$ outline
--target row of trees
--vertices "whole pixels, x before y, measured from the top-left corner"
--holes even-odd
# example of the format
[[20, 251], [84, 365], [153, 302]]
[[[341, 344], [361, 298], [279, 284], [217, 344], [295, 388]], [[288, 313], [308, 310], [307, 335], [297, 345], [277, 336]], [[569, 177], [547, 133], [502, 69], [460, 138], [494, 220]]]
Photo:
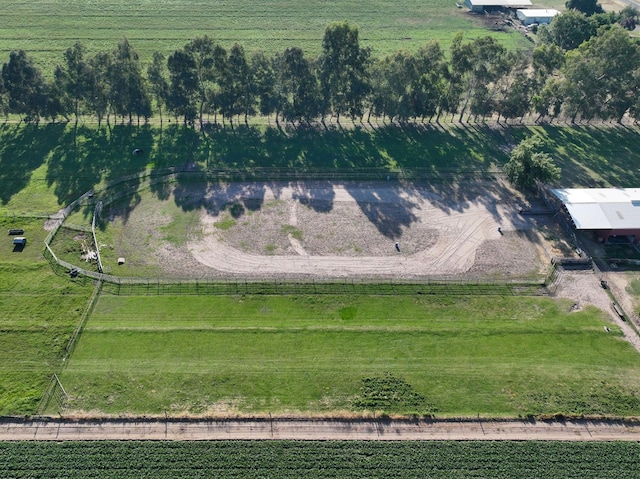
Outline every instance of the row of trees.
[[275, 115], [276, 121], [301, 122], [324, 121], [329, 116], [368, 120], [371, 115], [402, 121], [417, 119], [439, 120], [443, 114], [464, 121], [495, 116], [508, 121], [534, 112], [540, 119], [564, 116], [573, 120], [620, 120], [626, 115], [640, 119], [640, 46], [609, 14], [588, 16], [573, 10], [558, 16], [548, 28], [540, 28], [541, 43], [531, 55], [508, 51], [491, 37], [483, 37], [465, 43], [459, 33], [452, 42], [448, 57], [437, 42], [430, 42], [416, 53], [402, 52], [380, 59], [372, 58], [370, 50], [360, 45], [357, 28], [345, 22], [328, 25], [324, 35], [321, 54], [315, 59], [307, 58], [301, 49], [293, 47], [270, 57], [259, 51], [247, 56], [242, 46], [235, 43], [228, 51], [209, 37], [196, 38], [167, 57], [157, 52], [145, 69], [134, 49], [125, 38], [112, 52], [89, 55], [80, 42], [69, 48], [49, 81], [24, 51], [11, 52], [0, 77], [0, 107], [4, 113], [20, 115], [26, 122], [93, 115], [100, 122], [115, 117], [129, 122], [168, 114], [187, 123], [240, 119], [258, 115]]

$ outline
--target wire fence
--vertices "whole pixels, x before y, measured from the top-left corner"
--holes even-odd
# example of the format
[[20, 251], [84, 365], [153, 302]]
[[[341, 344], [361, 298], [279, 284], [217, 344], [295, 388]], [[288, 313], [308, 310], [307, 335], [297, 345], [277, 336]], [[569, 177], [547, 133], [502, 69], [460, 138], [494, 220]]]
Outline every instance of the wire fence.
[[93, 292], [81, 316], [79, 321], [64, 350], [64, 359], [69, 358], [75, 348], [77, 338], [81, 333], [88, 318], [93, 310], [94, 307], [102, 286], [102, 282], [98, 281], [95, 285]]
[[488, 282], [465, 280], [428, 279], [423, 281], [373, 280], [361, 280], [355, 279], [326, 281], [310, 280], [246, 280], [176, 281], [143, 279], [135, 280], [122, 278], [114, 282], [104, 281], [102, 289], [103, 293], [118, 295], [262, 295], [345, 294], [380, 295], [418, 294], [439, 295], [546, 295], [546, 281], [536, 282]]
[[53, 411], [59, 413], [63, 410], [67, 400], [68, 400], [68, 396], [57, 375], [58, 374], [53, 374], [51, 379], [37, 407], [36, 412], [38, 416]]
[[103, 207], [103, 201], [98, 201], [95, 207], [93, 216], [92, 218], [91, 231], [95, 247], [98, 271], [101, 273], [104, 271], [102, 264], [100, 252], [100, 247], [96, 237], [95, 228], [96, 222], [96, 218], [100, 218], [99, 217]]

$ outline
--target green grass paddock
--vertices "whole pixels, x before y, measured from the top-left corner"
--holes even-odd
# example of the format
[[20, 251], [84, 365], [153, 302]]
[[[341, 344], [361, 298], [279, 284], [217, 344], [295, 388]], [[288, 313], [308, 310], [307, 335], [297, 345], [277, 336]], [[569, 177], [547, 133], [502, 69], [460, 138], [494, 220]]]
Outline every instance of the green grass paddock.
[[623, 442], [511, 442], [445, 441], [425, 442], [417, 441], [395, 442], [357, 441], [202, 441], [192, 442], [132, 441], [48, 442], [0, 442], [0, 473], [3, 477], [92, 478], [96, 479], [116, 477], [121, 478], [243, 478], [250, 477], [291, 478], [446, 478], [457, 477], [494, 479], [498, 478], [583, 479], [611, 477], [624, 479], [637, 477], [637, 466], [640, 455], [640, 444]]
[[490, 34], [510, 50], [529, 50], [534, 45], [517, 32], [500, 32], [487, 30], [463, 9], [457, 9], [454, 2], [446, 0], [378, 0], [364, 3], [357, 0], [313, 1], [271, 0], [231, 0], [224, 2], [181, 0], [146, 0], [133, 3], [125, 0], [103, 0], [96, 2], [81, 0], [14, 0], [0, 4], [0, 16], [3, 20], [0, 30], [0, 54], [6, 57], [11, 50], [23, 49], [32, 55], [46, 72], [52, 73], [56, 64], [61, 63], [63, 52], [79, 40], [92, 52], [113, 50], [119, 40], [126, 36], [144, 61], [150, 61], [153, 51], [159, 51], [167, 56], [197, 36], [209, 36], [228, 48], [235, 42], [242, 44], [248, 53], [260, 49], [272, 54], [293, 46], [299, 47], [313, 57], [320, 52], [322, 38], [326, 25], [332, 22], [346, 20], [360, 27], [361, 44], [372, 48], [375, 56], [382, 56], [401, 50], [415, 51], [432, 39], [438, 40], [444, 48], [448, 47], [456, 32], [463, 31], [467, 40]]
[[[42, 256], [43, 241], [46, 234], [42, 227], [43, 220], [27, 218], [0, 218], [0, 319], [0, 415], [11, 414], [33, 414], [52, 374], [58, 371], [62, 364], [62, 352], [83, 311], [91, 290], [90, 286], [66, 277], [56, 276]], [[10, 228], [24, 228], [28, 242], [23, 251], [15, 251], [6, 230]]]
[[[91, 288], [54, 275], [42, 257], [42, 243], [47, 233], [42, 227], [45, 219], [25, 219], [15, 214], [52, 214], [88, 190], [132, 173], [190, 162], [219, 169], [265, 167], [298, 168], [302, 171], [334, 169], [353, 171], [365, 168], [424, 168], [437, 178], [462, 171], [483, 171], [506, 161], [505, 145], [515, 144], [526, 135], [537, 133], [546, 139], [549, 152], [563, 169], [562, 187], [603, 185], [635, 187], [640, 179], [636, 166], [640, 158], [637, 147], [640, 137], [638, 128], [576, 126], [572, 127], [555, 126], [494, 129], [480, 126], [452, 127], [447, 129], [382, 127], [371, 130], [362, 129], [309, 132], [290, 132], [287, 137], [275, 131], [247, 128], [220, 131], [205, 138], [191, 130], [174, 126], [164, 128], [125, 126], [120, 125], [98, 130], [93, 126], [45, 125], [28, 125], [0, 124], [0, 210], [2, 229], [25, 227], [28, 245], [21, 253], [14, 252], [9, 236], [0, 244], [0, 321], [5, 332], [1, 354], [3, 373], [0, 377], [0, 412], [7, 414], [32, 413], [48, 379], [59, 367], [60, 354], [90, 295]], [[74, 213], [72, 222], [87, 225], [92, 208]], [[350, 395], [361, 386], [361, 377], [357, 376], [346, 389]], [[160, 409], [172, 404], [168, 398], [150, 403], [150, 408]], [[132, 157], [131, 148], [141, 146], [149, 153], [143, 157]], [[162, 197], [164, 189], [158, 184], [152, 193]], [[186, 398], [179, 407], [191, 407]], [[526, 406], [511, 409], [529, 410]], [[621, 410], [633, 410], [624, 405]]]
[[[592, 309], [570, 313], [570, 303], [545, 298], [412, 296], [385, 297], [350, 295], [298, 296], [146, 297], [101, 295], [72, 357], [60, 378], [71, 398], [67, 409], [121, 414], [208, 413], [227, 411], [246, 413], [363, 414], [370, 413], [503, 416], [538, 414], [636, 415], [640, 413], [640, 360], [635, 350], [622, 339], [619, 329], [603, 320], [602, 312]], [[609, 324], [610, 334], [603, 330]]]

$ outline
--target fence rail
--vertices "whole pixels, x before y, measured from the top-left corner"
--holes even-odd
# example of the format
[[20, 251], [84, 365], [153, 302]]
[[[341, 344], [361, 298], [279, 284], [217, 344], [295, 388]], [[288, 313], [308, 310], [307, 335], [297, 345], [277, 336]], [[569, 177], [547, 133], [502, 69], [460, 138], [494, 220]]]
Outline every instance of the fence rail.
[[548, 282], [490, 282], [455, 280], [392, 281], [388, 280], [358, 280], [352, 279], [340, 281], [294, 280], [262, 280], [258, 281], [240, 280], [183, 281], [143, 280], [134, 282], [129, 277], [124, 281], [104, 282], [102, 288], [103, 294], [128, 295], [274, 295], [314, 294], [365, 294], [384, 295], [407, 294], [444, 294], [449, 295], [464, 294], [487, 295], [540, 295], [547, 294], [545, 287]]
[[57, 375], [58, 374], [53, 374], [49, 383], [37, 407], [37, 414], [41, 415], [49, 411], [52, 404], [56, 405], [56, 412], [60, 413], [63, 409], [68, 398], [68, 396]]

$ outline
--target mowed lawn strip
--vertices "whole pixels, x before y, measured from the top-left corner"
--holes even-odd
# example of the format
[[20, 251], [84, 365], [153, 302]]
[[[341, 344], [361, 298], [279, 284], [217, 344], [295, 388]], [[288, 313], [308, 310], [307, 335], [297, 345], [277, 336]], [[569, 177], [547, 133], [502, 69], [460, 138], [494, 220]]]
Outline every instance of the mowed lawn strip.
[[570, 313], [570, 303], [544, 298], [398, 296], [121, 297], [102, 294], [67, 368], [60, 377], [71, 398], [68, 410], [87, 410], [111, 413], [206, 413], [219, 412], [324, 414], [378, 412], [408, 414], [511, 416], [533, 414], [589, 414], [632, 415], [640, 413], [640, 360], [635, 350], [622, 339], [619, 329], [605, 321], [602, 312], [593, 308]]

